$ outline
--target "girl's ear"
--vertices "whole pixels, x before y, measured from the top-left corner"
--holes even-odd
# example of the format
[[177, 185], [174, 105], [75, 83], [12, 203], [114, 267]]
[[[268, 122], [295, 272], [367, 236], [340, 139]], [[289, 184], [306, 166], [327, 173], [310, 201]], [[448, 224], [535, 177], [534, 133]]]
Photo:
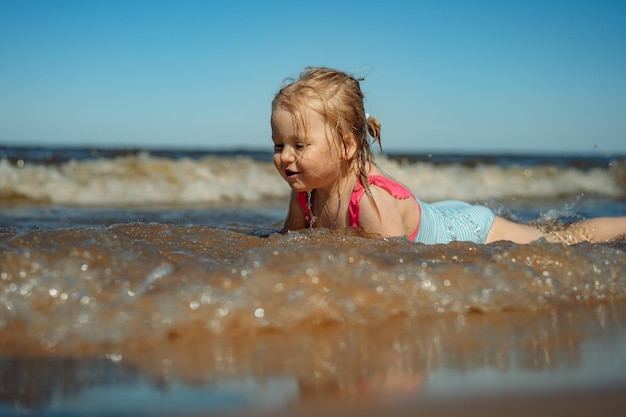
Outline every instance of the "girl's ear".
[[353, 134], [349, 134], [344, 140], [343, 154], [342, 156], [344, 160], [351, 160], [355, 158], [357, 150], [357, 144], [356, 139]]

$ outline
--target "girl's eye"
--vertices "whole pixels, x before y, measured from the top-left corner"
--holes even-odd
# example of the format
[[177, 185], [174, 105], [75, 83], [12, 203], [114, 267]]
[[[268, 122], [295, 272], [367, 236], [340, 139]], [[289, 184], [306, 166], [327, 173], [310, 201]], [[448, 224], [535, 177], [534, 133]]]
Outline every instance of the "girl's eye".
[[301, 142], [297, 143], [296, 142], [295, 148], [298, 150], [303, 150], [305, 148], [305, 144]]
[[281, 152], [283, 150], [284, 146], [283, 144], [274, 144], [274, 152]]

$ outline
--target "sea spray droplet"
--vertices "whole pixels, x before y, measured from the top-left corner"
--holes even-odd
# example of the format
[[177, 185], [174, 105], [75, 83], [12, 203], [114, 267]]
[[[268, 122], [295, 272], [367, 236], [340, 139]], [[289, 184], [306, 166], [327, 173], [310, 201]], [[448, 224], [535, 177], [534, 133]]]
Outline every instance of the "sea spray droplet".
[[109, 353], [105, 355], [105, 358], [109, 360], [114, 363], [118, 363], [123, 359], [123, 355], [122, 354], [114, 353]]
[[144, 294], [149, 290], [150, 286], [160, 279], [168, 275], [173, 271], [173, 267], [168, 263], [162, 263], [151, 271], [146, 278], [142, 284], [134, 293], [138, 295]]

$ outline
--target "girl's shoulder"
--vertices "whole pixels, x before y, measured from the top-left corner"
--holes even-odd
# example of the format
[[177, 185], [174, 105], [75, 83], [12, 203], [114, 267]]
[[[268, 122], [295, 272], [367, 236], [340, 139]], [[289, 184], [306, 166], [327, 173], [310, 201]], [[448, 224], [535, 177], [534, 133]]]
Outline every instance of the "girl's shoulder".
[[351, 225], [358, 226], [361, 220], [362, 210], [367, 214], [376, 213], [377, 216], [383, 212], [387, 211], [384, 207], [391, 207], [395, 208], [397, 200], [403, 200], [411, 198], [417, 200], [407, 187], [392, 178], [381, 173], [370, 173], [367, 178], [368, 187], [372, 199], [368, 198], [362, 199], [367, 190], [360, 181], [356, 183], [354, 190], [351, 197], [349, 206], [350, 214], [349, 216]]

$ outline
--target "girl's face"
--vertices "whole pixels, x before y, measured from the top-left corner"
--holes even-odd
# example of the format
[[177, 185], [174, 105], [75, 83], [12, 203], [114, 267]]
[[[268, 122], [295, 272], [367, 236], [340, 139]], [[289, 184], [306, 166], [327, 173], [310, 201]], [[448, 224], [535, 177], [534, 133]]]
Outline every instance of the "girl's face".
[[314, 189], [330, 191], [340, 178], [340, 165], [342, 158], [339, 149], [335, 144], [329, 127], [321, 115], [306, 107], [304, 111], [302, 123], [306, 126], [306, 130], [301, 127], [296, 126], [293, 114], [281, 107], [276, 107], [272, 113], [271, 119], [272, 137], [274, 144], [274, 153], [273, 160], [277, 170], [295, 192], [310, 191]]

